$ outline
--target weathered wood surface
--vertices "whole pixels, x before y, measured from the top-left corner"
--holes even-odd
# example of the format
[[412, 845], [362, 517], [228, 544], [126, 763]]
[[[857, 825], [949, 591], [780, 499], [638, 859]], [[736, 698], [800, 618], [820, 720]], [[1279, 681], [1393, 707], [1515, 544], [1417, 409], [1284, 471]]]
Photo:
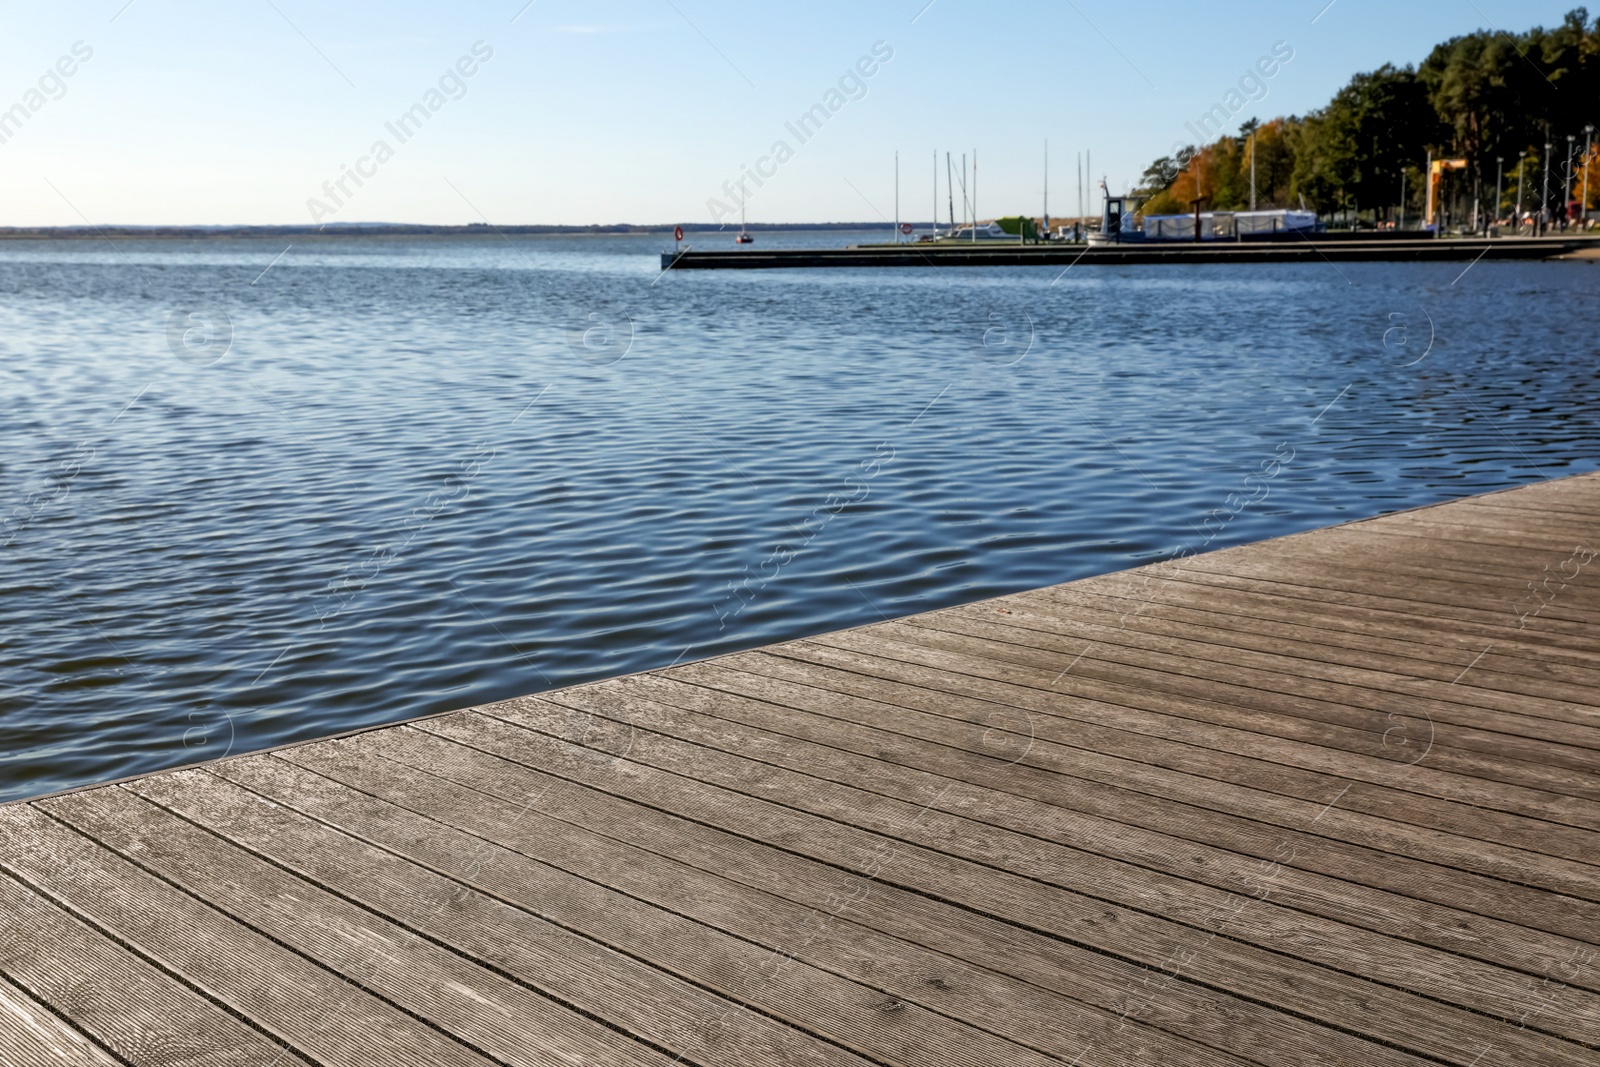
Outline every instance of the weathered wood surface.
[[24, 1065], [1002, 1065], [1591, 1065], [1600, 1060], [1600, 478], [1589, 474], [594, 684], [0, 808], [0, 1063]]

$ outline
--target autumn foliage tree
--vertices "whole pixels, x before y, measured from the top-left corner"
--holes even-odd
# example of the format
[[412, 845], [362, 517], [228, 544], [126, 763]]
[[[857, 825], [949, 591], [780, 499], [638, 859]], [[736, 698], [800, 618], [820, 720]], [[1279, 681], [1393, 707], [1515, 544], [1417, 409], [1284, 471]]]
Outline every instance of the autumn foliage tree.
[[[1404, 194], [1414, 213], [1420, 198], [1427, 158], [1465, 158], [1469, 169], [1451, 175], [1453, 195], [1463, 203], [1492, 201], [1499, 156], [1505, 159], [1503, 175], [1524, 181], [1524, 202], [1536, 208], [1542, 193], [1544, 143], [1553, 143], [1551, 202], [1581, 195], [1581, 167], [1575, 161], [1573, 189], [1564, 189], [1569, 134], [1581, 154], [1600, 91], [1600, 21], [1591, 21], [1586, 8], [1576, 8], [1554, 29], [1536, 28], [1515, 37], [1488, 29], [1440, 43], [1416, 67], [1387, 65], [1355, 76], [1326, 106], [1302, 117], [1277, 118], [1200, 147], [1181, 163], [1165, 157], [1144, 174], [1144, 214], [1186, 213], [1198, 195], [1216, 210], [1240, 210], [1250, 206], [1250, 159], [1255, 158], [1257, 202], [1260, 207], [1308, 206], [1322, 213], [1347, 212], [1378, 220], [1390, 215]], [[1589, 156], [1589, 206], [1600, 200], [1600, 162]], [[1515, 190], [1502, 182], [1502, 212], [1512, 208]], [[1530, 183], [1530, 165], [1540, 180]]]

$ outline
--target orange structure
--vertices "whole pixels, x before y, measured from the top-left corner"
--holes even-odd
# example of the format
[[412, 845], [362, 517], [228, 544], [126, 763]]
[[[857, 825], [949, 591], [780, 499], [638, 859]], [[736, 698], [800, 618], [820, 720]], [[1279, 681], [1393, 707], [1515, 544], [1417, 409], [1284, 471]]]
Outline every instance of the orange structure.
[[1436, 212], [1439, 199], [1438, 191], [1442, 181], [1442, 175], [1445, 170], [1464, 170], [1468, 165], [1466, 159], [1456, 159], [1452, 160], [1433, 160], [1429, 167], [1424, 228], [1431, 230], [1435, 228], [1437, 222]]

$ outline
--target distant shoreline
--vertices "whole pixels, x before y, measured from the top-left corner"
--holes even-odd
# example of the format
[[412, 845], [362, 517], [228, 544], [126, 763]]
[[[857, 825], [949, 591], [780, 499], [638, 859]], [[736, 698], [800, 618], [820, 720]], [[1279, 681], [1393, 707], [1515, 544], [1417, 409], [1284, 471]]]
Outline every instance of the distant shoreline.
[[[156, 239], [195, 239], [269, 237], [282, 238], [464, 236], [505, 236], [646, 235], [661, 234], [672, 235], [674, 224], [646, 225], [622, 224], [578, 226], [548, 225], [510, 225], [492, 226], [487, 224], [445, 225], [373, 223], [369, 224], [196, 226], [133, 226], [121, 225], [41, 227], [0, 227], [0, 240], [93, 239], [112, 237]], [[835, 223], [750, 224], [745, 228], [758, 232], [793, 231], [855, 231], [885, 229], [884, 223], [847, 222]], [[686, 234], [734, 232], [734, 227], [705, 224], [681, 224]]]

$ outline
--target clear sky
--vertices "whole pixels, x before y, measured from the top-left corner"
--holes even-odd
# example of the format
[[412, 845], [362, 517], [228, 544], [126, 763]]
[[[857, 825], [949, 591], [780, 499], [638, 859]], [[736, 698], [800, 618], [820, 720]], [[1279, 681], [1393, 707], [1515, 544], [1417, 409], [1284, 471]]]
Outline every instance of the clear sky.
[[[894, 213], [893, 151], [900, 150], [902, 215], [925, 219], [931, 211], [933, 151], [949, 151], [979, 154], [978, 210], [983, 216], [1040, 211], [1045, 138], [1050, 141], [1052, 215], [1076, 211], [1078, 153], [1092, 150], [1095, 174], [1123, 188], [1176, 142], [1196, 140], [1183, 126], [1225, 98], [1276, 44], [1293, 51], [1235, 118], [1305, 112], [1322, 104], [1358, 70], [1421, 60], [1434, 43], [1484, 26], [1514, 31], [1558, 23], [1572, 0], [1151, 0], [1140, 4], [1102, 0], [817, 0], [787, 4], [697, 0], [463, 0], [448, 4], [410, 0], [74, 0], [0, 6], [0, 225], [286, 223], [336, 221], [551, 223], [707, 221], [746, 165], [770, 176], [747, 184], [751, 222], [870, 220]], [[798, 136], [786, 126], [819, 103], [828, 117]], [[388, 129], [417, 104], [411, 126]]]

